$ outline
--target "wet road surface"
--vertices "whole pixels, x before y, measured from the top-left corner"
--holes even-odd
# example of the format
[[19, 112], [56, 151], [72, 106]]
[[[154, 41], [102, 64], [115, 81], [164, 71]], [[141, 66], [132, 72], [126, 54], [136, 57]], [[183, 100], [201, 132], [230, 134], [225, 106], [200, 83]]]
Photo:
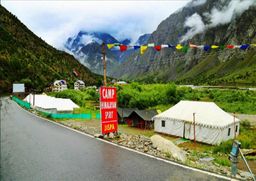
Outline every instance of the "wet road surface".
[[2, 98], [3, 105], [1, 109], [1, 180], [37, 181], [38, 180], [62, 180], [60, 181], [70, 180], [74, 181], [79, 180], [90, 180], [94, 181], [107, 180], [129, 180], [133, 181], [138, 180], [154, 181], [181, 180], [222, 180], [213, 176], [187, 169], [167, 163], [142, 155], [120, 148], [84, 135], [75, 132], [37, 117], [23, 110], [13, 101]]

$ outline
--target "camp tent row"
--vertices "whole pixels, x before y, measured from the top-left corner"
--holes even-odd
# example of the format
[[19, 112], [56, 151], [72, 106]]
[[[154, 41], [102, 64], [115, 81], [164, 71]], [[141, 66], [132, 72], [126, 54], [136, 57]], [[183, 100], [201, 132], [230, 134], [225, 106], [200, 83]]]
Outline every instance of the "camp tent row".
[[47, 96], [46, 94], [42, 94], [34, 95], [30, 94], [23, 100], [28, 102], [37, 109], [37, 110], [51, 113], [64, 112], [74, 112], [72, 111], [76, 108], [79, 108], [79, 106], [75, 104], [72, 100], [68, 99], [51, 97], [52, 96]]
[[[155, 132], [163, 133], [175, 136], [181, 137], [192, 140], [194, 139], [194, 125], [193, 123], [195, 119], [195, 133], [196, 141], [202, 142], [215, 145], [219, 144], [223, 141], [234, 138], [235, 133], [237, 137], [239, 133], [239, 119], [235, 118], [218, 107], [215, 103], [211, 102], [187, 101], [180, 101], [179, 103], [167, 110], [153, 117], [154, 122], [154, 126]], [[193, 119], [193, 113], [195, 117]]]

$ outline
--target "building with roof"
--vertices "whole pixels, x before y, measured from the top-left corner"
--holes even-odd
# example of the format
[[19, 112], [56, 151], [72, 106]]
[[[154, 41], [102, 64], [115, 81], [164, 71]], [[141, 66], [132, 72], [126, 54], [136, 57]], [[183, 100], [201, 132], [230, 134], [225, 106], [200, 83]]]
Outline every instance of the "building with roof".
[[131, 123], [131, 121], [129, 117], [133, 111], [138, 110], [138, 108], [118, 108], [118, 122], [119, 124], [123, 124], [127, 123], [127, 124]]
[[80, 90], [85, 88], [85, 83], [81, 80], [77, 80], [74, 84], [74, 89], [76, 90]]
[[157, 111], [155, 110], [135, 110], [129, 115], [128, 119], [131, 121], [127, 123], [130, 127], [131, 126], [143, 129], [152, 129], [154, 127], [154, 123], [152, 119], [156, 114], [157, 116]]
[[54, 81], [52, 89], [52, 91], [57, 92], [59, 92], [67, 89], [67, 82], [64, 80], [57, 80], [55, 81]]
[[215, 103], [211, 102], [187, 101], [181, 101], [169, 109], [153, 117], [154, 123], [154, 128], [155, 132], [163, 133], [176, 136], [181, 137], [192, 140], [194, 139], [194, 126], [195, 128], [195, 135], [196, 141], [215, 145], [225, 141], [233, 138], [239, 134], [240, 120], [232, 116], [221, 109]]

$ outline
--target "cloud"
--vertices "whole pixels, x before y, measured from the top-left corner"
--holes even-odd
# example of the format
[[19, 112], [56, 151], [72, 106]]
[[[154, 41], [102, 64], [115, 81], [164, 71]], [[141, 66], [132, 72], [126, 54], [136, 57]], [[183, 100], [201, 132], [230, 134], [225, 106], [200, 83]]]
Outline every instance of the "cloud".
[[209, 24], [204, 24], [204, 23], [201, 16], [196, 13], [192, 15], [193, 16], [187, 18], [184, 24], [184, 27], [188, 27], [190, 28], [188, 32], [181, 38], [181, 42], [188, 40], [192, 38], [197, 34], [201, 33], [206, 30], [210, 28], [217, 27], [215, 26], [226, 24], [230, 22], [234, 18], [240, 16], [240, 15], [251, 7], [256, 5], [256, 0], [232, 0], [225, 6], [221, 7], [221, 9], [217, 9], [216, 7], [212, 8], [210, 12], [204, 12], [203, 15], [209, 20]]
[[145, 33], [150, 33], [154, 31], [162, 20], [163, 20], [176, 10], [184, 6], [189, 0], [182, 1], [176, 0], [178, 1], [23, 1], [19, 0], [15, 1], [2, 0], [2, 5], [18, 17], [26, 26], [43, 39], [50, 44], [58, 48], [61, 48], [68, 37], [73, 36], [81, 30], [88, 31], [103, 31], [111, 34], [119, 39], [131, 38], [134, 42], [141, 35]]
[[197, 34], [202, 33], [206, 28], [206, 27], [203, 21], [201, 16], [198, 14], [196, 13], [191, 16], [192, 17], [187, 18], [184, 25], [185, 27], [189, 27], [190, 28], [188, 32], [183, 36], [181, 42], [185, 41], [189, 39], [190, 39]]
[[202, 5], [206, 3], [208, 1], [206, 0], [192, 0], [194, 1], [190, 1], [192, 2], [188, 4], [189, 6], [193, 7]]
[[216, 27], [217, 25], [226, 24], [228, 23], [234, 18], [241, 15], [244, 11], [248, 10], [250, 6], [255, 5], [256, 5], [256, 0], [233, 0], [226, 6], [222, 8], [224, 9], [220, 10], [216, 9], [218, 8], [214, 8], [212, 9], [210, 14], [208, 14], [208, 18], [209, 18], [211, 23], [207, 26], [212, 27]]

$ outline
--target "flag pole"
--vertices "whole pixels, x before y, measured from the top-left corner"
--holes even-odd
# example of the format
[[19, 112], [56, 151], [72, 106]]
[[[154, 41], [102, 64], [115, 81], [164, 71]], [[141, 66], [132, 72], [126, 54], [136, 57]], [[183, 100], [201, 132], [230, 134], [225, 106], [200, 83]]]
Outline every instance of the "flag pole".
[[103, 61], [103, 68], [104, 82], [104, 86], [107, 86], [106, 69], [106, 53], [105, 48], [105, 44], [103, 41], [102, 45], [102, 49]]
[[196, 144], [196, 139], [195, 126], [195, 113], [193, 113], [193, 121], [194, 125], [193, 123], [194, 127], [194, 144]]

